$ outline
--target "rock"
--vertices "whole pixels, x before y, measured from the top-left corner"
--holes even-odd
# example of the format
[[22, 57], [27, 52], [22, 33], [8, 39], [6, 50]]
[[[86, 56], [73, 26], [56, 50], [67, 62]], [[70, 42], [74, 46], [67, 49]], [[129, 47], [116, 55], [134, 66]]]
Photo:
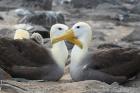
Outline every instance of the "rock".
[[28, 30], [27, 31], [32, 29], [35, 28], [31, 25], [27, 24], [17, 24], [13, 27], [17, 30], [18, 29]]
[[66, 4], [70, 4], [71, 2], [71, 0], [53, 0], [53, 4], [54, 6]]
[[1, 39], [3, 37], [13, 38], [14, 36], [14, 30], [12, 29], [7, 28], [4, 28], [0, 29], [0, 35]]
[[94, 31], [93, 34], [93, 39], [98, 39], [104, 41], [105, 41], [105, 39], [106, 35], [102, 32], [98, 31]]
[[62, 0], [61, 4], [70, 4], [71, 2], [71, 0]]
[[7, 82], [3, 81], [2, 81], [0, 85], [1, 90], [0, 91], [3, 93], [28, 93], [27, 90], [26, 90], [23, 88], [21, 88], [15, 85], [13, 85]]
[[116, 14], [117, 15], [113, 18], [116, 20], [122, 22], [126, 22], [129, 18], [129, 13], [124, 12], [126, 13], [122, 13], [118, 14], [120, 13]]
[[1, 16], [0, 15], [0, 20], [4, 20], [5, 19]]
[[42, 26], [37, 25], [33, 25], [33, 29], [29, 30], [30, 33], [37, 33], [42, 34], [40, 35], [44, 38], [49, 38], [50, 36], [50, 34], [48, 30]]
[[66, 81], [50, 82], [37, 82], [33, 81], [25, 83], [16, 82], [8, 81], [9, 82], [12, 84], [16, 85], [22, 88], [29, 90], [29, 91], [25, 92], [28, 93], [28, 92], [31, 93], [139, 93], [139, 88], [129, 87], [125, 87], [121, 86], [116, 83], [114, 83], [111, 85], [109, 85], [105, 83], [99, 81], [93, 80], [87, 80], [85, 81], [76, 82], [68, 81], [70, 82]]
[[53, 0], [53, 4], [54, 6], [59, 5], [60, 5], [62, 0]]
[[140, 2], [138, 3], [137, 3], [133, 9], [130, 11], [133, 13], [140, 14]]
[[35, 14], [34, 11], [24, 8], [19, 8], [15, 10], [15, 14], [20, 17], [22, 17], [30, 15]]
[[115, 4], [113, 5], [119, 4], [118, 0], [72, 0], [72, 3], [73, 7], [78, 8], [84, 7], [87, 8], [93, 8], [94, 6], [94, 8], [98, 6], [100, 4], [104, 3], [108, 3]]
[[88, 8], [96, 7], [99, 3], [99, 0], [72, 0], [72, 4], [74, 8], [79, 8], [83, 7]]
[[114, 5], [109, 3], [104, 3], [97, 5], [96, 10], [105, 10], [118, 8], [120, 7], [118, 5]]
[[45, 12], [47, 16], [46, 23], [47, 21], [47, 25], [48, 23], [51, 27], [53, 24], [60, 23], [64, 24], [65, 23], [65, 19], [63, 13], [62, 13], [58, 11], [59, 12], [49, 11], [47, 12]]
[[21, 7], [25, 7], [29, 9], [38, 10], [51, 10], [52, 8], [52, 0], [0, 0], [0, 10], [3, 11], [9, 11], [7, 10], [15, 9]]
[[59, 12], [50, 11], [46, 12], [37, 12], [34, 14], [29, 15], [24, 17], [20, 20], [19, 21], [18, 23], [21, 24], [26, 24], [37, 25], [41, 26], [45, 28], [49, 31], [50, 31], [50, 27], [55, 24], [58, 23], [65, 23], [64, 15], [61, 13]]
[[23, 17], [21, 20], [20, 19], [18, 23], [21, 24], [26, 24], [37, 25], [46, 26], [46, 14], [44, 13], [40, 13], [42, 14], [34, 14]]
[[138, 0], [122, 0], [123, 2], [131, 4], [137, 3]]
[[135, 30], [127, 36], [123, 38], [122, 37], [122, 41], [132, 42], [136, 41], [140, 41], [140, 31], [139, 27], [137, 28], [135, 28]]
[[22, 0], [22, 6], [25, 7], [29, 8], [27, 7], [35, 9], [36, 10], [51, 10], [52, 8], [52, 0], [35, 0], [37, 1], [33, 0]]
[[2, 69], [0, 67], [0, 80], [4, 80], [11, 79], [13, 78], [6, 72]]
[[50, 36], [49, 31], [45, 28], [42, 26], [38, 25], [24, 24], [17, 24], [16, 26], [15, 24], [15, 29], [23, 29], [29, 31], [30, 34], [37, 33], [42, 34], [40, 35], [44, 38], [49, 38]]

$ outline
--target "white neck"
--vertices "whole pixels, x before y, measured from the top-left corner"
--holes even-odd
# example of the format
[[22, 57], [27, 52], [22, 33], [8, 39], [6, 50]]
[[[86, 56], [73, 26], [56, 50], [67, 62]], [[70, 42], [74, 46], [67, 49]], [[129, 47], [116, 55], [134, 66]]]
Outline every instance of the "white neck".
[[60, 67], [61, 68], [64, 70], [65, 64], [67, 60], [68, 56], [68, 51], [64, 41], [60, 41], [62, 42], [59, 42], [53, 45], [51, 50], [53, 58], [54, 58], [56, 62]]
[[80, 62], [83, 62], [81, 60], [83, 59], [86, 54], [87, 56], [88, 50], [88, 46], [91, 39], [91, 37], [86, 35], [85, 35], [79, 39], [82, 43], [83, 44], [83, 48], [82, 49], [80, 48], [76, 45], [73, 47], [71, 54], [71, 61], [70, 68], [70, 72], [73, 72], [74, 70], [74, 73], [77, 68], [78, 64], [80, 64]]

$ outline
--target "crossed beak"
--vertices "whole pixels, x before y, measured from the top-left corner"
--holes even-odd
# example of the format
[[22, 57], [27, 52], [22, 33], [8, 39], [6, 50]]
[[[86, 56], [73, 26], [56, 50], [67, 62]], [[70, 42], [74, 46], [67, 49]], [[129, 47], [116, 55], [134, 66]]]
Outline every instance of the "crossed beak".
[[58, 42], [63, 40], [67, 40], [67, 41], [72, 43], [76, 45], [82, 49], [83, 47], [83, 46], [80, 40], [79, 40], [75, 37], [74, 32], [72, 29], [70, 29], [66, 31], [63, 35], [56, 37], [52, 39], [52, 44], [54, 44]]

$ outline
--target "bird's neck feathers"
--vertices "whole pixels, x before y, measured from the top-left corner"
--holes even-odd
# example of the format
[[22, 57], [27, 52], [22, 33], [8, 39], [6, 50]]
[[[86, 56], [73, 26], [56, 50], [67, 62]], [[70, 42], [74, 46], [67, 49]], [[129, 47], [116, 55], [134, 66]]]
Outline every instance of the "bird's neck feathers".
[[30, 39], [30, 36], [28, 31], [21, 29], [19, 29], [15, 31], [15, 34], [14, 39]]
[[64, 41], [60, 41], [62, 42], [59, 42], [53, 45], [51, 50], [52, 54], [53, 57], [60, 68], [64, 69], [66, 61], [67, 61], [68, 55], [68, 51]]
[[80, 48], [76, 45], [73, 47], [71, 54], [71, 64], [70, 68], [74, 69], [78, 67], [77, 66], [81, 63], [83, 58], [87, 55], [88, 51], [88, 47], [91, 40], [91, 37], [90, 36], [86, 37], [88, 36], [84, 36], [78, 39], [82, 42], [83, 48], [82, 49]]

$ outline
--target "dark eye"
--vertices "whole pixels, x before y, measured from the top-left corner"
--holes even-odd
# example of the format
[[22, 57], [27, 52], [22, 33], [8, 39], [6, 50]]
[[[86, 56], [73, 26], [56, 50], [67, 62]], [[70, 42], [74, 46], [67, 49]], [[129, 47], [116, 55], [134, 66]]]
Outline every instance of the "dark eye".
[[62, 30], [62, 28], [58, 28], [58, 30]]
[[81, 27], [79, 26], [75, 27], [79, 29]]

